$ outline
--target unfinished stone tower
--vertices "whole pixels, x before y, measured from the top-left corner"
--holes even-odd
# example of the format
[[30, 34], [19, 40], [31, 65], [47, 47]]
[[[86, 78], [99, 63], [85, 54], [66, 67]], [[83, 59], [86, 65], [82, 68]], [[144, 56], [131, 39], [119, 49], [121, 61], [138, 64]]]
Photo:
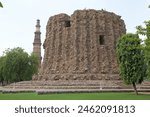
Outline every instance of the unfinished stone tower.
[[93, 80], [110, 79], [114, 80], [119, 78], [118, 69], [117, 59], [116, 58], [115, 47], [117, 40], [121, 35], [126, 33], [125, 25], [121, 17], [113, 13], [102, 10], [76, 10], [70, 17], [66, 14], [60, 14], [50, 17], [46, 29], [46, 38], [43, 46], [45, 50], [44, 54], [44, 58], [41, 70], [39, 74], [39, 79], [50, 80]]

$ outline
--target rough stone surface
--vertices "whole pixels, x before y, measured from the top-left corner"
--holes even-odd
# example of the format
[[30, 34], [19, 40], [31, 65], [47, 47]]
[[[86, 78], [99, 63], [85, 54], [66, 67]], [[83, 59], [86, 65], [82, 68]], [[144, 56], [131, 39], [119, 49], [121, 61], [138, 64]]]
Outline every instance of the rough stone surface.
[[70, 17], [66, 14], [60, 14], [50, 17], [47, 24], [46, 31], [46, 37], [45, 41], [43, 45], [45, 50], [44, 57], [41, 69], [38, 76], [38, 80], [107, 80], [111, 79], [114, 80], [119, 79], [118, 66], [116, 58], [115, 47], [117, 40], [121, 35], [126, 33], [126, 30], [124, 22], [121, 17], [113, 13], [102, 10], [95, 10], [89, 9], [91, 10], [76, 10]]

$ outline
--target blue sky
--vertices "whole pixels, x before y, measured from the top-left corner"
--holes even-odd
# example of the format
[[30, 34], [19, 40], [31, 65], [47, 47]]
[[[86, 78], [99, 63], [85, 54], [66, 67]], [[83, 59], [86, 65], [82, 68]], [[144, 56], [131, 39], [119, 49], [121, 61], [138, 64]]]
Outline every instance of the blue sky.
[[3, 4], [4, 8], [0, 8], [0, 55], [2, 55], [2, 53], [5, 49], [9, 48], [20, 47], [24, 48], [28, 53], [32, 53], [32, 45], [34, 38], [34, 34], [36, 22], [37, 19], [40, 19], [41, 23], [41, 33], [42, 33], [41, 37], [42, 43], [45, 39], [46, 25], [49, 17], [60, 13], [66, 13], [70, 15], [76, 10], [79, 9], [98, 9], [96, 10], [104, 9], [108, 11], [113, 12], [121, 16], [122, 16], [123, 21], [124, 20], [126, 24], [127, 32], [132, 32], [133, 34], [136, 30], [135, 27], [140, 24], [143, 24], [144, 20], [150, 20], [150, 9], [148, 9], [148, 5], [150, 4], [150, 0], [0, 0]]

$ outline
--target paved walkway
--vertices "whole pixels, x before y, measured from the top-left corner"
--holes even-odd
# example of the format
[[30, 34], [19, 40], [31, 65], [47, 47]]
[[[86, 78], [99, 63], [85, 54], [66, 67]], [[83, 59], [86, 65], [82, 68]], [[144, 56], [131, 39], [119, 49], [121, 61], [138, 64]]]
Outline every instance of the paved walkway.
[[150, 92], [141, 92], [138, 94], [145, 94], [150, 95]]
[[[28, 92], [37, 92], [35, 93], [40, 94], [55, 93], [84, 93], [99, 92], [134, 92], [134, 90], [132, 89], [12, 89], [6, 88], [8, 89], [0, 87], [1, 91], [4, 93], [13, 93]], [[144, 93], [143, 94], [147, 93], [147, 94], [149, 93], [150, 95], [150, 89], [138, 89], [138, 92], [142, 92], [140, 94]]]
[[1, 92], [4, 88], [0, 86], [0, 90]]

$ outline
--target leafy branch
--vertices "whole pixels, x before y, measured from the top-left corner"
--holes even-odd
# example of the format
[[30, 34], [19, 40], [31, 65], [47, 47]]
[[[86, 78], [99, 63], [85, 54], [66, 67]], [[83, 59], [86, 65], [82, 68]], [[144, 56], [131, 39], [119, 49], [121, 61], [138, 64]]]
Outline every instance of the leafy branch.
[[3, 6], [1, 2], [0, 3], [0, 7], [4, 8], [3, 7]]

